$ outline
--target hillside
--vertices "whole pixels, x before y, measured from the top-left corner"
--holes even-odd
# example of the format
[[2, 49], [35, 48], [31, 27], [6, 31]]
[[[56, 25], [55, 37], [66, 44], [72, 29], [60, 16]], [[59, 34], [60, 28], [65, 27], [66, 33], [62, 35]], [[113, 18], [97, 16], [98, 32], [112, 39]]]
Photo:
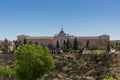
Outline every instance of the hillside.
[[[55, 59], [55, 68], [48, 73], [50, 74], [46, 74], [43, 78], [43, 80], [102, 80], [107, 76], [112, 76], [117, 79], [120, 78], [120, 54], [79, 54], [75, 53], [71, 54], [65, 53], [63, 54], [53, 54], [53, 58]], [[1, 57], [0, 62], [1, 65], [4, 66], [9, 65], [12, 69], [14, 60], [13, 56], [9, 56], [11, 57]]]
[[48, 80], [102, 80], [107, 76], [113, 76], [113, 77], [118, 79], [119, 77], [120, 79], [120, 68], [118, 63], [120, 62], [120, 54], [82, 54], [84, 55], [78, 54], [54, 54], [53, 57], [54, 57], [56, 66], [55, 69], [50, 72], [45, 79]]

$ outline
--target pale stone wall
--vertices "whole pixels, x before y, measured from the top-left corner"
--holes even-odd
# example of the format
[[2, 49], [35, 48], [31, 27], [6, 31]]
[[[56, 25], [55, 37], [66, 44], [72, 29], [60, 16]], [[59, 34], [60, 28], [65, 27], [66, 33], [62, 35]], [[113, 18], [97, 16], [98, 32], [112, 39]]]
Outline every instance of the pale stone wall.
[[[17, 39], [21, 41], [22, 42], [23, 42], [25, 38], [28, 44], [30, 42], [35, 43], [39, 43], [37, 44], [47, 46], [49, 44], [51, 44], [55, 47], [57, 43], [58, 40], [60, 47], [61, 48], [62, 48], [65, 40], [66, 42], [68, 38], [71, 43], [74, 41], [75, 36], [67, 34], [63, 31], [63, 28], [59, 33], [52, 37], [53, 36], [37, 36], [39, 37], [25, 35], [23, 34], [24, 35], [19, 35]], [[110, 38], [109, 35], [101, 35], [99, 36], [76, 36], [77, 40], [78, 40], [78, 44], [84, 46], [86, 46], [86, 42], [89, 41], [90, 45], [97, 45], [97, 47], [101, 48], [105, 48], [105, 43], [107, 40], [108, 42]]]

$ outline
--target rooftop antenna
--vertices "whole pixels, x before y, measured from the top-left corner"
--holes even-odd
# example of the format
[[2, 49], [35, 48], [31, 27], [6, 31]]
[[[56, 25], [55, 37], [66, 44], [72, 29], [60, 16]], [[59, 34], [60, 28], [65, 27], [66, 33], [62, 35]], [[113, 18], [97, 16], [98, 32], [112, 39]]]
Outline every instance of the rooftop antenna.
[[61, 30], [60, 33], [64, 33], [63, 28], [63, 26], [61, 26]]
[[61, 31], [63, 31], [63, 24], [61, 27]]

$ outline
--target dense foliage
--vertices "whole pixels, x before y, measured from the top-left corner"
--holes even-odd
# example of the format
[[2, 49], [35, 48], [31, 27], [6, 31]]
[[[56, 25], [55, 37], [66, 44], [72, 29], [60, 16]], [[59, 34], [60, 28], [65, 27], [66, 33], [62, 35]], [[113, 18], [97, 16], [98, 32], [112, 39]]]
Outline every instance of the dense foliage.
[[0, 52], [1, 50], [3, 54], [9, 54], [10, 52], [10, 47], [9, 49], [10, 44], [8, 40], [8, 39], [5, 38], [4, 42], [2, 46], [0, 46]]
[[111, 42], [111, 48], [115, 49], [116, 51], [120, 51], [120, 41], [114, 41], [116, 42]]
[[73, 50], [78, 50], [78, 41], [76, 37], [75, 38], [73, 42]]
[[14, 72], [12, 71], [13, 70], [8, 67], [10, 66], [2, 67], [4, 66], [0, 66], [0, 76], [2, 76], [4, 78], [10, 78]]
[[56, 49], [57, 47], [58, 51], [60, 47], [59, 42], [57, 39]]
[[33, 45], [25, 44], [27, 45], [23, 45], [17, 48], [17, 50], [15, 52], [15, 66], [16, 76], [17, 80], [35, 80], [39, 78], [40, 78], [51, 69], [54, 67], [54, 62], [52, 57], [49, 53], [49, 52], [48, 48], [39, 46], [37, 45]]

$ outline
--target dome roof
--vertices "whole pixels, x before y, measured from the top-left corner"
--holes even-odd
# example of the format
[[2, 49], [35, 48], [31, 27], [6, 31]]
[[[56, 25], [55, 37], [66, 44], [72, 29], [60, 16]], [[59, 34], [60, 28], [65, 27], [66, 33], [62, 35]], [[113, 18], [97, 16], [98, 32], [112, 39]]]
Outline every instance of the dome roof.
[[58, 36], [66, 36], [66, 34], [63, 29], [62, 27], [61, 30], [58, 34]]
[[63, 29], [62, 27], [60, 33], [64, 33]]

